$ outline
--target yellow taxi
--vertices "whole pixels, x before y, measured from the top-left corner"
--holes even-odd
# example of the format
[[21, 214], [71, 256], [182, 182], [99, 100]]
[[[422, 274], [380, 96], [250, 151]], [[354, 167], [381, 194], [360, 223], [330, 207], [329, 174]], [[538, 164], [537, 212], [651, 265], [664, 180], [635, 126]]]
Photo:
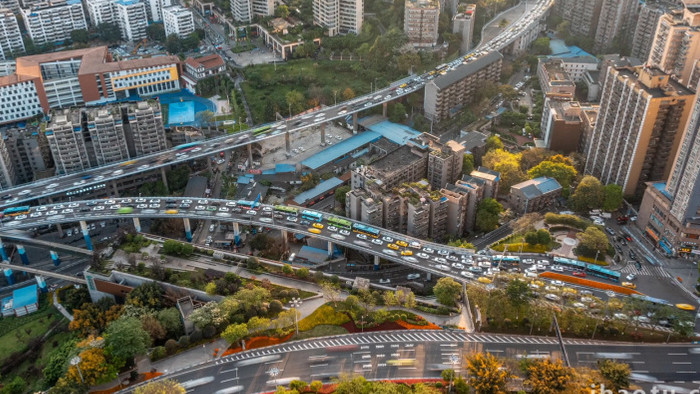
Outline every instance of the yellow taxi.
[[164, 212], [167, 214], [178, 214], [179, 211], [176, 209], [169, 209]]
[[679, 309], [687, 311], [695, 311], [696, 309], [695, 307], [689, 304], [676, 304], [676, 307]]
[[408, 245], [408, 243], [404, 241], [400, 240], [397, 240], [395, 243], [400, 246], [403, 247], [407, 247]]
[[321, 230], [320, 230], [316, 228], [309, 228], [308, 231], [315, 234], [321, 234]]
[[624, 287], [632, 289], [636, 289], [637, 286], [633, 283], [629, 282], [623, 282], [620, 284]]
[[478, 282], [485, 284], [490, 284], [494, 281], [486, 277], [480, 277], [476, 280], [478, 280]]
[[311, 225], [315, 228], [319, 229], [323, 229], [324, 227], [324, 225], [320, 223], [314, 223]]
[[402, 250], [401, 253], [402, 256], [412, 256], [413, 254], [414, 253], [410, 250]]
[[386, 246], [390, 249], [394, 250], [398, 250], [399, 248], [396, 244], [390, 243]]
[[563, 289], [562, 287], [562, 292], [565, 293], [569, 294], [574, 295], [578, 294], [578, 291], [576, 289], [568, 287], [564, 287]]

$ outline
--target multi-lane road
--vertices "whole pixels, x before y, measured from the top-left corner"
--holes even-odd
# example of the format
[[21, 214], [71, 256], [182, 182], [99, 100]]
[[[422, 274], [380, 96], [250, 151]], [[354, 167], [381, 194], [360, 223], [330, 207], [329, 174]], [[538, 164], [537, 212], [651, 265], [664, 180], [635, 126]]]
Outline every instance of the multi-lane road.
[[[184, 154], [177, 147], [158, 153], [91, 169], [83, 172], [47, 178], [4, 190], [1, 195], [0, 208], [40, 198], [62, 194], [68, 191], [95, 188], [113, 180], [166, 166], [212, 155], [217, 151], [233, 149], [271, 138], [283, 133], [287, 133], [322, 124], [328, 121], [344, 117], [420, 90], [430, 79], [442, 77], [433, 70], [422, 75], [405, 78], [373, 92], [336, 105], [326, 107], [313, 112], [270, 124], [270, 128], [267, 132], [255, 135], [250, 132], [244, 132], [234, 136], [223, 136], [204, 141], [195, 150], [191, 150]], [[448, 73], [469, 62], [492, 51], [502, 49], [514, 40], [519, 34], [515, 28], [539, 19], [549, 8], [553, 0], [538, 0], [527, 13], [522, 16], [514, 26], [495, 37], [492, 41], [462, 57], [440, 67], [440, 73]]]
[[[319, 380], [326, 382], [343, 374], [359, 374], [369, 379], [398, 379], [439, 378], [442, 370], [451, 368], [463, 373], [466, 356], [474, 352], [487, 352], [497, 356], [517, 359], [526, 358], [562, 358], [561, 346], [555, 337], [517, 336], [493, 334], [468, 334], [461, 331], [414, 331], [391, 331], [355, 334], [305, 340], [245, 352], [215, 360], [183, 371], [163, 371], [166, 377], [175, 379], [188, 387], [188, 393], [225, 393], [230, 392], [255, 393], [274, 390], [277, 385], [285, 385], [296, 378], [306, 381]], [[697, 379], [700, 362], [700, 349], [699, 345], [653, 344], [642, 345], [571, 339], [564, 339], [565, 348], [572, 366], [594, 368], [599, 359], [614, 359], [630, 363], [632, 371], [632, 380], [644, 387], [661, 384], [688, 387]]]

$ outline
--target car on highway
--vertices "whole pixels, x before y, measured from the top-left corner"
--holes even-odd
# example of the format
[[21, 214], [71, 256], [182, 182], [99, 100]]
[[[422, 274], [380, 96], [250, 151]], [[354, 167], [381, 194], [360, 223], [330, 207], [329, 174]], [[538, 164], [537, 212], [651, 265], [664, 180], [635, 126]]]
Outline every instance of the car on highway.
[[410, 250], [405, 249], [401, 251], [401, 255], [404, 256], [412, 256], [413, 254], [414, 253]]
[[476, 266], [471, 266], [473, 267], [469, 267], [468, 270], [475, 273], [480, 273], [484, 270], [480, 267]]
[[417, 256], [418, 257], [425, 259], [429, 259], [429, 255], [428, 255], [424, 253], [418, 253]]
[[468, 271], [461, 271], [460, 274], [462, 276], [469, 279], [474, 279], [475, 277], [476, 276], [472, 273]]
[[167, 209], [169, 210], [165, 210], [165, 214], [177, 214], [180, 212], [176, 209]]
[[316, 228], [309, 228], [308, 231], [315, 234], [321, 234], [321, 230], [320, 230]]
[[432, 248], [426, 247], [421, 250], [426, 253], [433, 254], [435, 252]]
[[316, 223], [316, 222], [312, 224], [313, 227], [319, 229], [323, 229], [324, 227], [324, 225], [320, 223]]
[[483, 284], [490, 284], [494, 281], [492, 279], [485, 277], [480, 277], [476, 280], [479, 282]]
[[697, 308], [692, 305], [688, 304], [676, 304], [676, 308], [687, 311], [695, 311], [696, 309]]
[[[398, 257], [398, 253], [393, 250], [389, 249], [382, 249], [383, 253], [393, 256], [394, 256]], [[362, 242], [364, 241], [355, 241], [355, 243]], [[365, 245], [360, 245], [363, 246]]]
[[328, 230], [333, 232], [337, 232], [338, 230], [339, 229], [335, 226], [332, 226], [332, 225], [328, 227]]
[[444, 255], [443, 256], [449, 255], [449, 252], [444, 250], [439, 250], [436, 252], [440, 255]]
[[390, 279], [386, 279], [382, 278], [383, 279], [379, 279], [379, 283], [382, 284], [387, 284], [391, 282], [391, 280]]
[[394, 239], [388, 236], [384, 236], [383, 235], [382, 240], [386, 242], [390, 242], [390, 243], [394, 241]]
[[562, 299], [557, 295], [550, 293], [549, 293], [544, 296], [547, 300], [558, 302]]
[[359, 233], [357, 234], [356, 235], [357, 238], [366, 240], [368, 239], [367, 235]]
[[298, 220], [298, 218], [293, 216], [287, 216], [286, 219], [287, 221], [292, 222], [297, 222]]
[[394, 250], [398, 250], [399, 248], [399, 246], [395, 244], [391, 243], [390, 243], [386, 246], [390, 249]]
[[343, 235], [348, 236], [351, 234], [349, 230], [342, 229], [338, 232]]
[[407, 275], [407, 280], [415, 280], [420, 279], [420, 274], [418, 273], [412, 273]]
[[637, 286], [633, 283], [629, 282], [623, 282], [620, 284], [624, 287], [632, 289], [636, 289]]
[[378, 245], [383, 245], [383, 241], [382, 241], [379, 239], [372, 239], [371, 243]]
[[452, 267], [458, 269], [464, 269], [465, 267], [464, 265], [460, 263], [455, 262], [451, 264]]
[[439, 264], [435, 265], [435, 268], [443, 271], [450, 271], [450, 267], [446, 265], [442, 264]]
[[636, 274], [632, 273], [628, 275], [627, 275], [625, 279], [630, 282], [635, 280], [636, 278]]
[[586, 277], [586, 273], [584, 271], [578, 270], [574, 270], [572, 274], [575, 276], [580, 277]]
[[126, 206], [124, 207], [120, 207], [117, 209], [117, 213], [120, 214], [129, 214], [133, 212], [135, 208]]
[[408, 243], [402, 240], [397, 240], [395, 243], [400, 246], [406, 248], [404, 247], [408, 247]]

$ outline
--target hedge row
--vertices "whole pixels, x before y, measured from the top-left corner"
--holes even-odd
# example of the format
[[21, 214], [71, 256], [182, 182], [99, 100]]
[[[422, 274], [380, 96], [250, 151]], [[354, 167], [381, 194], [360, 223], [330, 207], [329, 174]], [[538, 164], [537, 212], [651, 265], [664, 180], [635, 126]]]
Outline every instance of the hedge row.
[[589, 226], [593, 224], [591, 221], [581, 218], [575, 215], [559, 214], [549, 212], [545, 214], [545, 223], [550, 225], [555, 224], [565, 225], [572, 227], [577, 228], [583, 231]]
[[585, 262], [601, 266], [606, 266], [609, 264], [604, 260], [599, 260], [601, 259], [596, 260], [593, 258], [582, 256], [577, 256], [577, 259]]

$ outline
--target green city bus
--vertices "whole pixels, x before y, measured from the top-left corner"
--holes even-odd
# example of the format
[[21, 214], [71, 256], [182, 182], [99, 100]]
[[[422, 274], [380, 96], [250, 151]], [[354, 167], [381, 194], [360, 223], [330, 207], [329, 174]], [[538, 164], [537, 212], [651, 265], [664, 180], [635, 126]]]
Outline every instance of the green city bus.
[[352, 224], [349, 220], [343, 219], [336, 217], [331, 217], [327, 219], [327, 223], [330, 225], [336, 226], [336, 227], [348, 230], [352, 229], [351, 228]]

